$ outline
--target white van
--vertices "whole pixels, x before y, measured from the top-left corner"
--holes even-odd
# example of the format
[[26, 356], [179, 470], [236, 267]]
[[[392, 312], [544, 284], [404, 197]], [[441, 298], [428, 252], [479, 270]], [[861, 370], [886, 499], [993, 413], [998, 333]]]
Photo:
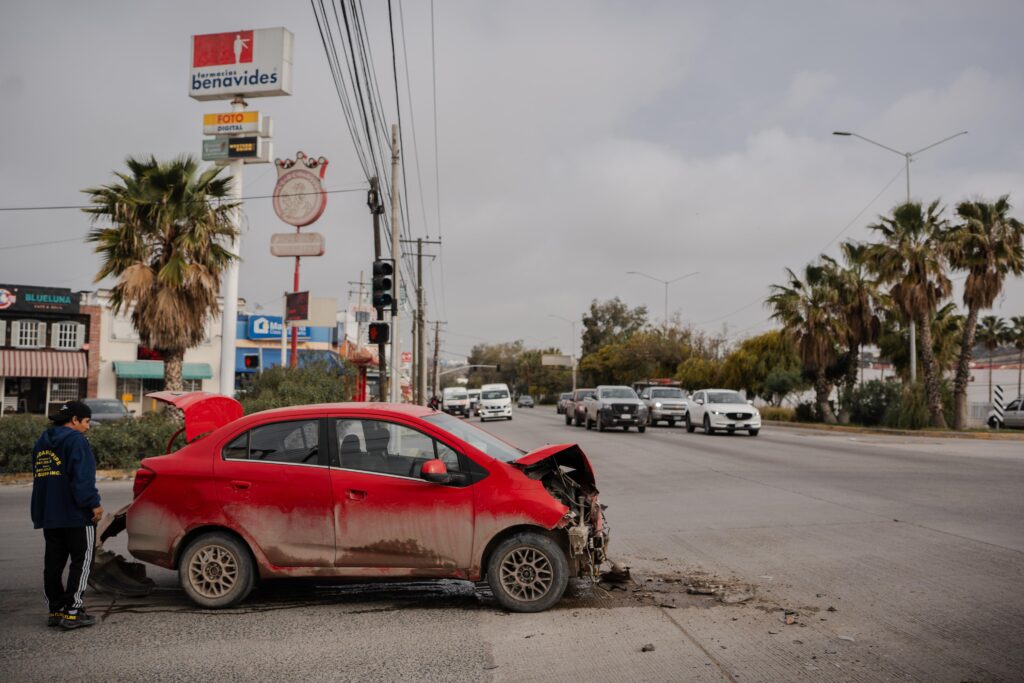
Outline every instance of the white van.
[[487, 419], [500, 418], [512, 419], [511, 398], [508, 386], [502, 382], [493, 384], [486, 384], [481, 387], [481, 394], [478, 412], [481, 422]]
[[442, 410], [447, 413], [455, 415], [469, 416], [469, 400], [467, 390], [463, 387], [448, 387], [443, 390], [442, 401]]

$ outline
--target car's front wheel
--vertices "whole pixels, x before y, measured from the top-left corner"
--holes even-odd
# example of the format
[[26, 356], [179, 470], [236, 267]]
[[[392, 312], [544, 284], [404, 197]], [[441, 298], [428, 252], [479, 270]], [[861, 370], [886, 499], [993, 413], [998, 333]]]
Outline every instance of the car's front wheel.
[[685, 419], [685, 425], [687, 433], [694, 433], [696, 427], [692, 423], [688, 415]]
[[756, 429], [749, 429], [747, 433], [751, 436], [757, 436], [759, 432], [759, 429], [754, 428]]
[[550, 608], [560, 600], [568, 583], [568, 564], [562, 549], [549, 537], [533, 532], [523, 532], [514, 535], [500, 543], [492, 554], [487, 573], [487, 580], [498, 603], [505, 609], [515, 612], [539, 612]]
[[572, 423], [572, 418], [567, 411], [564, 413], [565, 417], [565, 424], [569, 427]]
[[703, 421], [703, 430], [706, 435], [712, 435], [715, 433], [715, 429], [711, 427], [710, 422], [708, 415], [705, 415]]
[[184, 590], [194, 602], [205, 608], [222, 608], [231, 606], [243, 600], [253, 588], [255, 577], [252, 559], [247, 548], [238, 538], [223, 532], [213, 532], [202, 535], [191, 542], [183, 552], [179, 565], [180, 582]]

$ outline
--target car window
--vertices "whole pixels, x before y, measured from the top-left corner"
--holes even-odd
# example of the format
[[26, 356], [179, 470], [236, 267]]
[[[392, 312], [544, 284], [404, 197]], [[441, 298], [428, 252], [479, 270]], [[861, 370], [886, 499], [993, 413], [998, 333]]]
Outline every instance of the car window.
[[481, 398], [488, 400], [494, 400], [508, 398], [509, 396], [508, 392], [504, 390], [491, 390], [482, 392]]
[[518, 449], [470, 423], [447, 414], [441, 413], [424, 417], [425, 421], [432, 423], [491, 457], [506, 462], [511, 462], [523, 456], [527, 452]]
[[222, 451], [223, 459], [244, 460], [298, 464], [318, 464], [318, 457], [319, 420], [302, 420], [268, 424], [253, 429], [235, 438]]
[[637, 398], [635, 393], [630, 387], [609, 387], [600, 390], [600, 398], [618, 398], [633, 399]]
[[1019, 410], [1022, 402], [1022, 401], [1018, 399], [1011, 402], [1006, 408], [1007, 411], [1014, 411]]
[[710, 392], [708, 402], [719, 404], [745, 404], [746, 402], [739, 393], [731, 391], [723, 391], [719, 392]]
[[337, 458], [332, 457], [332, 466], [347, 469], [397, 476], [419, 478], [423, 462], [437, 458], [444, 462], [449, 472], [462, 472], [458, 454], [448, 446], [419, 431], [403, 425], [375, 420], [339, 419], [335, 423], [335, 432], [338, 442]]

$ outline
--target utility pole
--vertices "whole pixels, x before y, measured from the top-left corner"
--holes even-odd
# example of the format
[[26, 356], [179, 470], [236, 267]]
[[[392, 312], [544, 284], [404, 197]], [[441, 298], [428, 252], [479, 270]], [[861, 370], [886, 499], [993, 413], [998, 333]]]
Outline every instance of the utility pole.
[[[224, 276], [223, 306], [221, 313], [221, 345], [219, 387], [220, 393], [233, 398], [235, 391], [235, 386], [238, 288], [239, 282], [239, 260], [233, 259], [227, 266]], [[243, 159], [233, 159], [227, 164], [231, 171], [232, 180], [229, 190], [229, 200], [237, 205], [230, 211], [230, 221], [236, 233], [228, 250], [236, 256], [240, 256], [240, 221], [244, 163]], [[233, 112], [243, 112], [248, 104], [240, 94], [231, 103]]]
[[[427, 384], [426, 379], [425, 332], [425, 303], [423, 283], [423, 244], [442, 244], [439, 240], [435, 241], [418, 238], [414, 240], [402, 240], [403, 243], [415, 243], [417, 247], [417, 303], [416, 324], [414, 330], [414, 348], [415, 352], [413, 365], [414, 389], [414, 402], [425, 406], [429, 400], [426, 394]], [[427, 258], [435, 258], [435, 256], [427, 254]]]
[[399, 162], [398, 129], [397, 124], [392, 124], [392, 151], [391, 216], [392, 256], [394, 263], [394, 297], [392, 305], [391, 338], [391, 385], [390, 390], [391, 402], [398, 404], [401, 400], [401, 389], [399, 379], [399, 362], [401, 358], [401, 337], [399, 328], [400, 318], [398, 307], [401, 289], [401, 246], [399, 236]]
[[[374, 176], [370, 180], [370, 187], [367, 197], [367, 202], [373, 218], [374, 240], [374, 261], [380, 260], [382, 250], [380, 228], [380, 216], [383, 212], [383, 206], [380, 200], [378, 177]], [[386, 344], [378, 344], [378, 400], [384, 403], [387, 399], [386, 384], [387, 373], [386, 356]], [[377, 321], [384, 321], [383, 309], [377, 308]]]
[[440, 390], [439, 357], [440, 346], [439, 343], [439, 329], [443, 321], [434, 321], [435, 329], [434, 350], [433, 367], [433, 389], [432, 394], [438, 394]]

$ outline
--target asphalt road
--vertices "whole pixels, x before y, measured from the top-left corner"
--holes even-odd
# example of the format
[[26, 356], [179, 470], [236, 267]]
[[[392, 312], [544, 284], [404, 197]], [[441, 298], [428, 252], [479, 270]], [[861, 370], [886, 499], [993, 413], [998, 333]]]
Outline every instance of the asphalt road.
[[[489, 423], [486, 428], [526, 448], [567, 441], [578, 441], [593, 461], [612, 531], [611, 555], [632, 570], [634, 583], [597, 591], [581, 585], [555, 609], [536, 615], [505, 614], [471, 584], [455, 582], [396, 585], [324, 586], [290, 582], [263, 585], [238, 610], [197, 611], [177, 587], [173, 573], [152, 569], [159, 589], [147, 599], [125, 600], [89, 593], [86, 605], [103, 620], [94, 628], [65, 633], [45, 628], [41, 591], [42, 541], [27, 519], [29, 486], [0, 486], [0, 669], [5, 680], [191, 679], [424, 680], [710, 680], [877, 680], [970, 681], [1024, 679], [1024, 443], [821, 433], [768, 427], [758, 437], [688, 434], [681, 427], [599, 433], [567, 426], [551, 407], [516, 410], [514, 421]], [[131, 496], [128, 482], [104, 482], [104, 504], [110, 509]], [[686, 585], [720, 586], [719, 595], [744, 601], [727, 605], [712, 595], [688, 595]], [[123, 550], [123, 537], [110, 545]]]

